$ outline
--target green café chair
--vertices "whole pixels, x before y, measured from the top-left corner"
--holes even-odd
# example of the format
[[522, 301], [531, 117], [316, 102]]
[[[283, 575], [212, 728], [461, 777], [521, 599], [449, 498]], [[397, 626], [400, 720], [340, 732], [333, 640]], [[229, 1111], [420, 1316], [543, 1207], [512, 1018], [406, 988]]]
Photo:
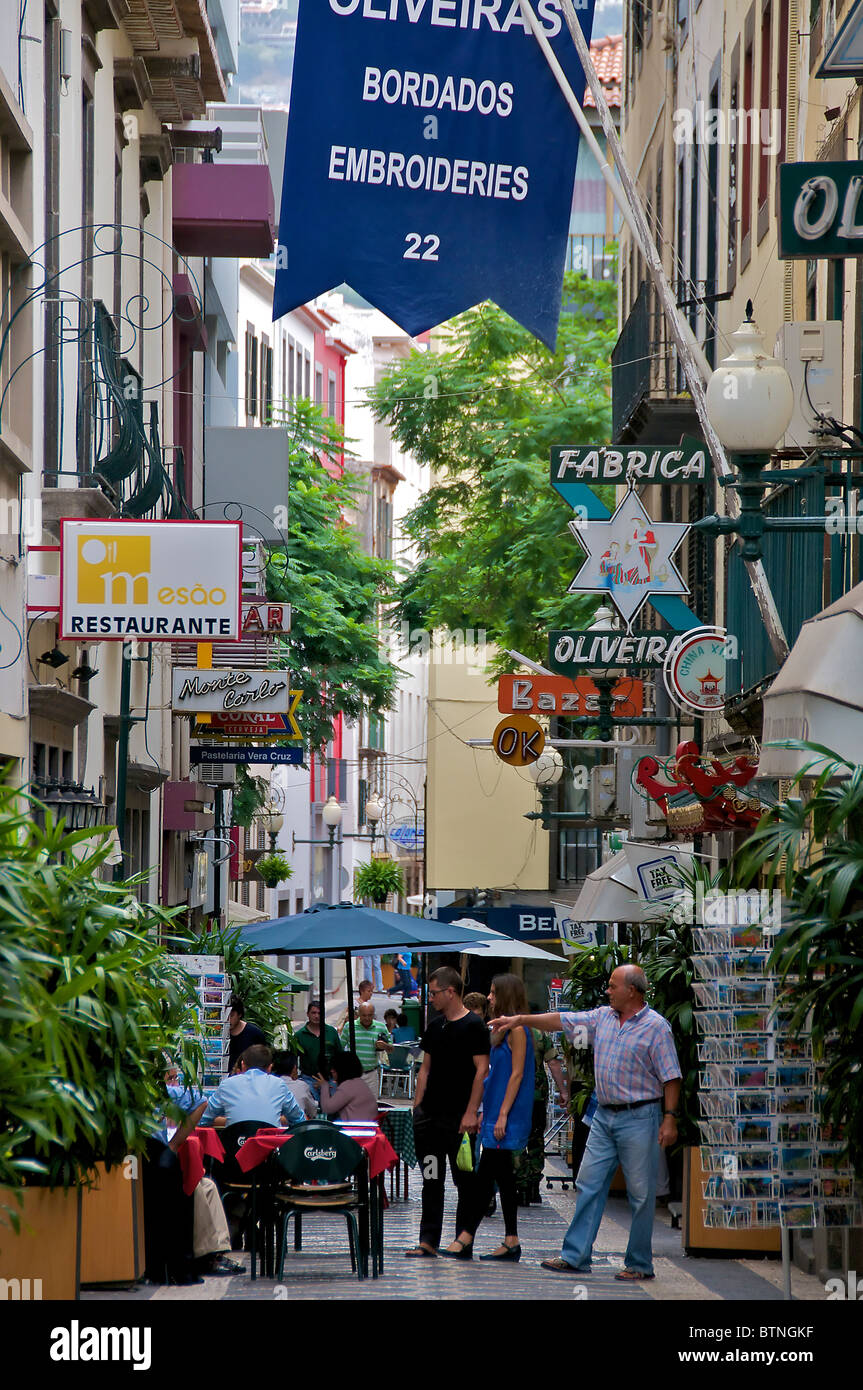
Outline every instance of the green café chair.
[[[344, 1216], [347, 1226], [352, 1269], [360, 1280], [368, 1276], [368, 1233], [370, 1229], [370, 1199], [366, 1155], [361, 1146], [330, 1123], [313, 1121], [296, 1128], [295, 1134], [277, 1151], [276, 1162], [282, 1178], [274, 1190], [279, 1253], [277, 1279], [282, 1280], [289, 1221], [295, 1219], [295, 1250], [301, 1249], [301, 1220], [309, 1212], [338, 1212]], [[356, 1217], [358, 1213], [361, 1219], [359, 1227]]]

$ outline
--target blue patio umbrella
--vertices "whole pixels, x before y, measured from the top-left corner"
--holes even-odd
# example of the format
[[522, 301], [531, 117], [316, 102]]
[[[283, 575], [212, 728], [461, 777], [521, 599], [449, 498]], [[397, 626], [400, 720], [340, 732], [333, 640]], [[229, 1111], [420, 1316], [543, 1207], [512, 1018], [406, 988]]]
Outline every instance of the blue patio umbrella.
[[[255, 951], [286, 953], [321, 957], [320, 997], [323, 1007], [324, 991], [324, 957], [344, 956], [348, 978], [351, 979], [352, 954], [407, 949], [420, 953], [438, 949], [457, 951], [461, 945], [474, 945], [484, 937], [480, 932], [460, 929], [449, 923], [342, 902], [336, 905], [317, 904], [303, 912], [248, 926], [242, 929], [241, 940]], [[355, 1043], [353, 1013], [349, 1008], [349, 1028], [352, 1051]], [[321, 1054], [323, 1058], [324, 1027], [321, 1032]]]

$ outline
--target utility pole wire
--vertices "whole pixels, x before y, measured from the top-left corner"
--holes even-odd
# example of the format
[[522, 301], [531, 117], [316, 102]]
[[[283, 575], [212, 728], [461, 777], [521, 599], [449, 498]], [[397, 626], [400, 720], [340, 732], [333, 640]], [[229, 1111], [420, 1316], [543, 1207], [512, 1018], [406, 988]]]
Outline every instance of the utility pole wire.
[[[570, 0], [561, 0], [562, 11], [590, 87], [617, 174], [613, 174], [606, 154], [602, 152], [529, 0], [522, 0], [522, 9], [581, 132], [598, 162], [603, 176], [644, 258], [669, 326], [716, 474], [721, 478], [734, 477], [722, 445], [708, 416], [706, 404], [705, 381], [710, 377], [710, 367], [689, 325], [678, 308], [649, 228], [637, 186], [621, 146], [607, 102], [592, 61], [588, 45]], [[781, 663], [788, 656], [789, 647], [762, 562], [747, 560], [745, 564], [756, 601], [775, 657]], [[726, 494], [727, 510], [732, 517], [739, 517], [740, 507], [738, 495], [730, 488]]]

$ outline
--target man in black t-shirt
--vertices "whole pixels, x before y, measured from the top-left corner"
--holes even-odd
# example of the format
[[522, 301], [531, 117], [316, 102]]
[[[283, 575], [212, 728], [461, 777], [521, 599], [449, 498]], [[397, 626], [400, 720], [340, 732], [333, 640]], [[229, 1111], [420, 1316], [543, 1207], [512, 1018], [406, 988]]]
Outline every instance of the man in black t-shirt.
[[429, 1024], [421, 1040], [423, 1060], [417, 1080], [413, 1122], [416, 1153], [423, 1179], [421, 1224], [418, 1246], [405, 1252], [408, 1257], [436, 1256], [442, 1233], [446, 1163], [448, 1159], [458, 1195], [455, 1230], [464, 1229], [461, 1223], [469, 1214], [474, 1175], [457, 1169], [456, 1158], [463, 1132], [475, 1133], [479, 1125], [478, 1110], [489, 1065], [490, 1039], [485, 1023], [462, 1005], [463, 979], [452, 967], [441, 967], [430, 976], [429, 998], [438, 1015]]
[[229, 1072], [232, 1072], [243, 1052], [253, 1045], [269, 1045], [266, 1036], [256, 1025], [246, 1022], [243, 1002], [235, 995], [231, 1002], [229, 1017]]

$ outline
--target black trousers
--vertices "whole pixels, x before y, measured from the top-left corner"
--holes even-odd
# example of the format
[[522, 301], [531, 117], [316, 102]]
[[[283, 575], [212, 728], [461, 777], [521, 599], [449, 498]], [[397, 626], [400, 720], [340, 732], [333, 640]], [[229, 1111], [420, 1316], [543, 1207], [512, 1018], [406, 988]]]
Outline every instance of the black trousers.
[[456, 1234], [467, 1227], [467, 1223], [473, 1210], [474, 1172], [462, 1172], [456, 1165], [456, 1158], [461, 1141], [458, 1123], [426, 1115], [419, 1106], [413, 1116], [415, 1150], [423, 1181], [422, 1194], [422, 1210], [419, 1241], [436, 1248], [441, 1244], [444, 1204], [446, 1166], [448, 1161], [457, 1193]]
[[483, 1148], [474, 1186], [473, 1209], [465, 1229], [474, 1236], [490, 1205], [496, 1183], [500, 1196], [506, 1236], [517, 1236], [517, 1192], [512, 1150]]
[[162, 1284], [175, 1279], [187, 1278], [193, 1271], [193, 1231], [194, 1209], [193, 1198], [183, 1192], [182, 1172], [177, 1155], [159, 1139], [151, 1138], [147, 1145], [147, 1156], [142, 1165], [142, 1175], [145, 1233], [146, 1274], [151, 1281]]

